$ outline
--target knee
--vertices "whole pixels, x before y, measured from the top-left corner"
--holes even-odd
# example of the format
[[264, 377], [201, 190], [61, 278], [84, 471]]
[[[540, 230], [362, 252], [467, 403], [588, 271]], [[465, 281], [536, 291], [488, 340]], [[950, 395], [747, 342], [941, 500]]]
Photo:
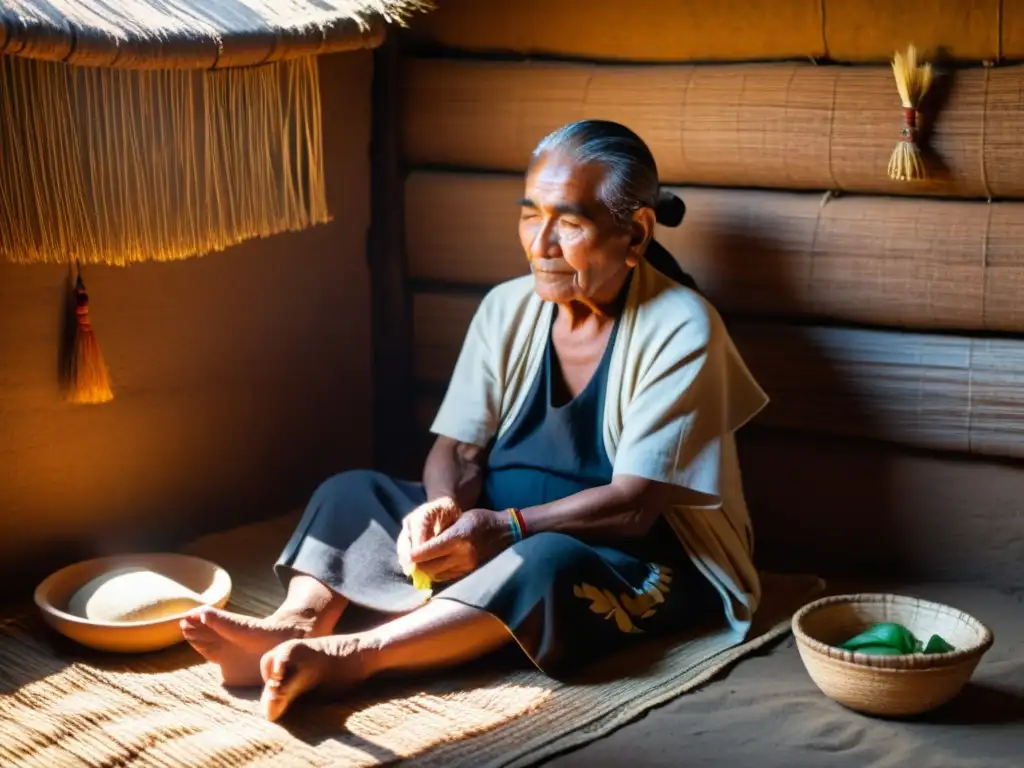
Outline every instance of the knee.
[[529, 537], [513, 545], [510, 550], [533, 570], [547, 573], [551, 578], [564, 570], [574, 570], [597, 556], [590, 548], [574, 537], [562, 533], [542, 532]]
[[584, 546], [576, 539], [566, 534], [554, 532], [542, 532], [533, 535], [511, 546], [519, 555], [543, 559], [577, 546]]
[[342, 472], [334, 475], [323, 481], [314, 493], [314, 498], [320, 500], [347, 498], [367, 488], [371, 488], [377, 485], [381, 474], [373, 470], [357, 469]]

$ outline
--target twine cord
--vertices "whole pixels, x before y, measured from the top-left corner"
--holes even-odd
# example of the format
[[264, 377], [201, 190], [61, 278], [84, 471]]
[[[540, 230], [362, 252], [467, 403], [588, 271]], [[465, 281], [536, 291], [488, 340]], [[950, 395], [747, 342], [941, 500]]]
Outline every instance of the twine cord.
[[689, 164], [686, 149], [686, 126], [687, 122], [685, 118], [688, 112], [688, 103], [691, 87], [696, 75], [696, 69], [692, 65], [686, 68], [688, 72], [682, 98], [682, 115], [684, 118], [679, 123], [679, 147], [681, 160], [684, 168], [689, 168]]
[[981, 313], [982, 327], [987, 329], [989, 324], [987, 313], [987, 301], [989, 277], [989, 254], [991, 227], [993, 215], [993, 208], [992, 201], [988, 200], [986, 223], [982, 245], [982, 280]]
[[[792, 97], [793, 83], [795, 79], [798, 69], [797, 65], [793, 65], [789, 78], [787, 79], [785, 88], [784, 105], [786, 121], [788, 124]], [[794, 178], [790, 171], [790, 165], [789, 161], [791, 156], [790, 152], [785, 152], [782, 157], [784, 166], [786, 169], [786, 181], [791, 185], [795, 182]]]
[[837, 69], [833, 74], [832, 90], [829, 111], [829, 124], [827, 144], [827, 168], [832, 184], [834, 190], [839, 190], [840, 186], [835, 176], [833, 168], [833, 146], [837, 96], [839, 73]]
[[815, 274], [817, 245], [821, 221], [824, 209], [834, 198], [838, 197], [838, 193], [830, 190], [823, 193], [816, 212], [815, 216], [810, 247], [810, 253], [808, 279], [813, 282]]
[[966, 423], [965, 427], [967, 444], [966, 449], [968, 453], [974, 453], [973, 438], [973, 399], [974, 349], [978, 339], [970, 339], [967, 348], [967, 375], [966, 412]]
[[901, 138], [905, 141], [912, 142], [916, 141], [917, 133], [917, 114], [915, 109], [911, 108], [904, 109], [904, 127], [901, 132]]

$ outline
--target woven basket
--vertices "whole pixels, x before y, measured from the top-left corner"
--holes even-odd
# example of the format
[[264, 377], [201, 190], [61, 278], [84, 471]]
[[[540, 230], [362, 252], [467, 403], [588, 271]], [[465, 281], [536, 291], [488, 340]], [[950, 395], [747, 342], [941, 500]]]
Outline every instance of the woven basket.
[[[981, 658], [993, 644], [993, 636], [988, 628], [971, 616], [948, 606], [915, 598], [888, 594], [856, 594], [823, 598], [807, 605], [794, 615], [792, 624], [801, 657], [810, 676], [823, 693], [848, 708], [871, 715], [908, 716], [930, 711], [953, 699], [969, 679]], [[894, 622], [904, 625], [917, 637], [925, 641], [933, 634], [938, 634], [957, 649], [949, 653], [878, 656], [846, 651], [836, 646], [878, 622]]]

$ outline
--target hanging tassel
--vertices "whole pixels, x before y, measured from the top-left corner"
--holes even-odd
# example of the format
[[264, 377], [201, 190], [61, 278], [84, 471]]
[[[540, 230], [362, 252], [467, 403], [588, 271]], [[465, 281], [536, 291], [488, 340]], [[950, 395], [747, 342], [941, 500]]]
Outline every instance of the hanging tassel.
[[74, 289], [74, 337], [70, 347], [70, 359], [68, 367], [68, 379], [67, 398], [68, 402], [79, 404], [97, 404], [111, 401], [113, 397], [109, 376], [89, 315], [89, 298], [79, 269]]
[[901, 132], [901, 138], [890, 159], [888, 166], [888, 174], [891, 179], [909, 181], [926, 179], [926, 171], [920, 149], [917, 144], [918, 132], [917, 120], [919, 106], [932, 81], [932, 67], [927, 63], [918, 67], [916, 48], [910, 45], [905, 56], [897, 52], [892, 63], [893, 70], [904, 111], [904, 126]]

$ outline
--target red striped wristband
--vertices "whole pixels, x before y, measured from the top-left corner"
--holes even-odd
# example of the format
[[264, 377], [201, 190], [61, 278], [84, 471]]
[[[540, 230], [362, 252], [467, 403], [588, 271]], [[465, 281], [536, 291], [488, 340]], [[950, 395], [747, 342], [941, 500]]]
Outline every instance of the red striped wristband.
[[521, 510], [517, 508], [509, 508], [509, 514], [513, 516], [518, 527], [522, 537], [525, 538], [528, 534], [527, 529]]

